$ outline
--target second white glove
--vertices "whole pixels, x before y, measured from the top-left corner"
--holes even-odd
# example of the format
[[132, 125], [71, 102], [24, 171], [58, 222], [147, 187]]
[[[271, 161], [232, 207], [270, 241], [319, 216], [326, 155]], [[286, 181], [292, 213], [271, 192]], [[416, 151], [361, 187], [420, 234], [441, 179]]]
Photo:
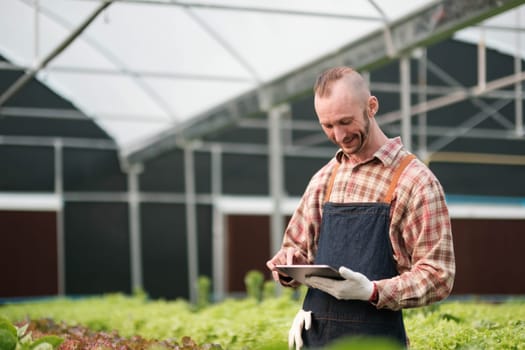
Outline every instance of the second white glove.
[[289, 349], [293, 349], [295, 343], [295, 350], [300, 350], [303, 345], [302, 332], [303, 328], [306, 330], [310, 329], [311, 323], [311, 311], [305, 311], [301, 309], [296, 315], [293, 321], [292, 326], [289, 331], [288, 343]]
[[368, 301], [372, 295], [374, 288], [374, 284], [367, 277], [360, 273], [352, 271], [351, 269], [341, 266], [339, 270], [340, 275], [346, 279], [342, 280], [337, 280], [323, 277], [311, 276], [306, 278], [306, 284], [311, 287], [321, 290], [333, 296], [338, 299], [349, 300], [351, 299]]

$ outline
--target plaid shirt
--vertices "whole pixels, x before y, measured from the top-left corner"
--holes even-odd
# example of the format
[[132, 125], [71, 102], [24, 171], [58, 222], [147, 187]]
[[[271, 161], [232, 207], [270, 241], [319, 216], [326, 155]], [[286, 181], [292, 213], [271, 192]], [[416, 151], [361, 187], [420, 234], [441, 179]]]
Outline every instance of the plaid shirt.
[[[455, 272], [455, 262], [450, 220], [442, 187], [437, 179], [427, 166], [417, 160], [412, 160], [400, 177], [391, 204], [389, 233], [399, 277], [375, 281], [379, 293], [378, 308], [398, 309], [425, 305], [446, 298], [452, 289]], [[394, 172], [402, 158], [408, 153], [403, 147], [399, 137], [390, 140], [367, 161], [356, 163], [341, 151], [313, 176], [285, 232], [283, 243], [283, 247], [294, 247], [302, 253], [302, 263], [313, 263], [317, 249], [324, 197], [332, 170], [337, 161], [341, 163], [337, 173], [329, 201], [342, 203], [361, 202], [382, 202], [387, 192]]]

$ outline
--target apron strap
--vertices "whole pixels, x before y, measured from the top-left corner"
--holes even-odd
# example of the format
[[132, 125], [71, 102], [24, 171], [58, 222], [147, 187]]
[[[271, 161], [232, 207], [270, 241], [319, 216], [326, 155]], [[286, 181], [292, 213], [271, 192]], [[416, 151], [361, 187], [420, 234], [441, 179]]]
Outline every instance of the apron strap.
[[[401, 161], [400, 165], [398, 167], [395, 171], [393, 177], [386, 195], [383, 202], [387, 203], [391, 203], [394, 191], [396, 189], [399, 178], [404, 170], [412, 160], [417, 157], [413, 154], [407, 154]], [[330, 198], [332, 190], [340, 163], [336, 162], [332, 171], [329, 181], [326, 193], [325, 192], [324, 203], [328, 202]]]
[[324, 203], [328, 202], [329, 201], [332, 190], [333, 185], [336, 177], [338, 168], [339, 168], [340, 164], [339, 162], [335, 162], [337, 163], [335, 164], [331, 175], [329, 181], [328, 186], [324, 199]]
[[386, 203], [390, 204], [392, 200], [393, 194], [397, 186], [397, 185], [399, 178], [404, 170], [412, 160], [416, 158], [417, 157], [413, 154], [407, 154], [401, 161], [399, 165], [395, 171], [388, 190], [385, 196], [384, 201]]

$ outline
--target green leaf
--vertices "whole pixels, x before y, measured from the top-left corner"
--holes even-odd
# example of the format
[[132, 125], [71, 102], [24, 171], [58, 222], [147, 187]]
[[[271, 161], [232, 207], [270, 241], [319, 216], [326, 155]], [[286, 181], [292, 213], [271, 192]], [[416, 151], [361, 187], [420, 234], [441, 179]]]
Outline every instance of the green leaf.
[[20, 337], [19, 338], [19, 343], [22, 344], [31, 344], [32, 342], [32, 332], [30, 331], [26, 333], [20, 333], [24, 335]]
[[344, 339], [336, 341], [326, 348], [329, 350], [359, 350], [363, 349], [374, 350], [402, 350], [403, 348], [400, 344], [389, 339], [379, 338], [357, 337], [352, 338]]
[[9, 331], [5, 329], [0, 329], [0, 350], [13, 350], [16, 348], [17, 342], [17, 338]]
[[444, 313], [440, 315], [440, 318], [448, 321], [452, 321], [458, 323], [460, 323], [462, 321], [461, 318], [460, 318], [449, 313]]
[[26, 334], [29, 324], [30, 323], [26, 323], [26, 324], [20, 327], [17, 327], [16, 330], [18, 339], [20, 339]]
[[47, 345], [52, 346], [48, 349], [53, 349], [59, 346], [64, 340], [64, 339], [54, 335], [47, 335], [42, 337], [35, 340], [31, 345], [31, 349], [38, 350], [46, 350], [49, 348], [47, 347], [40, 347], [40, 345], [49, 344]]
[[3, 317], [0, 317], [0, 329], [3, 329], [7, 331], [12, 334], [13, 334], [13, 336], [17, 337], [17, 331], [15, 326], [7, 319]]
[[31, 346], [30, 350], [52, 350], [54, 349], [52, 345], [46, 342], [47, 343], [41, 343], [36, 346]]

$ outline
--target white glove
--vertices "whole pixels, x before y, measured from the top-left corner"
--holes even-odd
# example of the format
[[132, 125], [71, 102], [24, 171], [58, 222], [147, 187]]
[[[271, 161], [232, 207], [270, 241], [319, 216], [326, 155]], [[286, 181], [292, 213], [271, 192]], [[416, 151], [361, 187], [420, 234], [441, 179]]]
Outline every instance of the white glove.
[[346, 279], [343, 280], [339, 280], [328, 278], [313, 276], [308, 277], [305, 279], [307, 286], [319, 289], [331, 295], [340, 300], [342, 299], [347, 300], [351, 299], [368, 301], [372, 295], [374, 289], [374, 285], [367, 277], [360, 273], [352, 271], [348, 268], [341, 266], [339, 270], [340, 275]]
[[301, 349], [303, 345], [302, 332], [303, 328], [306, 330], [310, 329], [311, 323], [311, 311], [299, 310], [294, 319], [290, 331], [289, 329], [288, 343], [289, 349], [293, 349], [294, 344], [295, 342], [295, 349], [297, 350]]

